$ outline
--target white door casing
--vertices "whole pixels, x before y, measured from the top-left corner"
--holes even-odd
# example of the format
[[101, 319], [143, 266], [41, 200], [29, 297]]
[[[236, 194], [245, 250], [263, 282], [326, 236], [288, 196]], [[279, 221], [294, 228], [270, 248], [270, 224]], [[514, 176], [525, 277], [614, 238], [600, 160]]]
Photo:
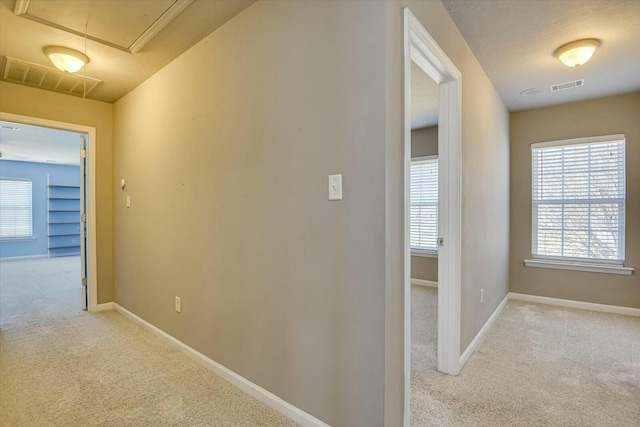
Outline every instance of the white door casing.
[[458, 375], [460, 367], [461, 251], [461, 74], [455, 66], [409, 9], [405, 7], [404, 14], [405, 139], [404, 143], [405, 171], [404, 187], [405, 199], [405, 234], [404, 317], [404, 427], [410, 427], [411, 286], [410, 281], [410, 228], [409, 219], [410, 205], [409, 201], [411, 146], [411, 61], [415, 62], [423, 71], [439, 85], [438, 147], [439, 165], [439, 237], [444, 240], [438, 251], [438, 335], [437, 350], [438, 370], [446, 374]]
[[82, 301], [82, 306], [84, 310], [88, 309], [88, 294], [87, 261], [87, 244], [86, 201], [86, 150], [87, 146], [86, 139], [86, 135], [82, 134], [80, 137], [80, 238], [81, 270], [81, 285], [82, 293], [81, 297]]
[[[87, 301], [88, 309], [91, 313], [97, 311], [98, 306], [97, 297], [97, 291], [98, 285], [97, 281], [96, 216], [96, 176], [95, 172], [96, 158], [96, 129], [93, 127], [21, 115], [9, 113], [0, 112], [0, 120], [71, 131], [86, 134], [86, 198], [84, 201], [86, 208], [86, 225], [87, 253], [86, 262], [88, 287], [87, 285], [88, 296]], [[81, 182], [85, 179], [81, 176]]]

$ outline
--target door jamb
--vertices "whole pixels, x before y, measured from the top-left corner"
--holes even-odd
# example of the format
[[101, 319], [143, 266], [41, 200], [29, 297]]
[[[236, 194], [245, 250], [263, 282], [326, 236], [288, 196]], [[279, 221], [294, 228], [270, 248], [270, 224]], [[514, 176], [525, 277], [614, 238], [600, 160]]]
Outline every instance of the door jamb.
[[410, 426], [411, 295], [410, 274], [410, 245], [408, 213], [410, 209], [409, 200], [411, 141], [411, 60], [439, 85], [439, 122], [438, 143], [439, 169], [439, 237], [444, 238], [444, 245], [439, 247], [438, 266], [438, 370], [446, 374], [457, 375], [460, 369], [461, 266], [461, 81], [462, 75], [452, 62], [409, 9], [404, 8], [404, 79], [405, 111], [404, 169], [405, 217], [404, 328], [404, 427]]
[[88, 241], [88, 255], [87, 262], [89, 271], [88, 280], [88, 312], [96, 312], [98, 306], [97, 295], [98, 284], [97, 281], [96, 216], [96, 176], [95, 172], [96, 158], [96, 129], [93, 127], [15, 114], [10, 113], [0, 112], [0, 120], [27, 124], [83, 133], [87, 134], [87, 146], [86, 155], [88, 172], [86, 185], [87, 191], [87, 205], [86, 209], [87, 219]]

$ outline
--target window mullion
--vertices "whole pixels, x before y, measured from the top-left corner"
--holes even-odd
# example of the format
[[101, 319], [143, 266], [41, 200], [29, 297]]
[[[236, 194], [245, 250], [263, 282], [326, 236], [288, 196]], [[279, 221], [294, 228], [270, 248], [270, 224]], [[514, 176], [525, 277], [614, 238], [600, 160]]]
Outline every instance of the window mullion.
[[532, 255], [557, 259], [615, 262], [624, 261], [625, 205], [624, 135], [616, 135], [609, 139], [592, 138], [532, 144]]

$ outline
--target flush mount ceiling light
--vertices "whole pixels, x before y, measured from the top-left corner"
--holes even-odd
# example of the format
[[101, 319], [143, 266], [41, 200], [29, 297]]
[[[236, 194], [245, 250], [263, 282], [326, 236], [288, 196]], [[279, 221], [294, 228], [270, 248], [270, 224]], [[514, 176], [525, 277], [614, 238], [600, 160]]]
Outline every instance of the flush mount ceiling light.
[[57, 46], [48, 46], [44, 48], [45, 55], [47, 55], [55, 67], [62, 71], [72, 73], [76, 72], [82, 68], [86, 64], [91, 60], [88, 57], [80, 52], [69, 48]]
[[595, 51], [600, 45], [600, 41], [596, 39], [584, 39], [582, 40], [574, 41], [566, 44], [560, 47], [554, 52], [554, 56], [564, 63], [567, 67], [577, 67], [587, 62], [592, 56]]

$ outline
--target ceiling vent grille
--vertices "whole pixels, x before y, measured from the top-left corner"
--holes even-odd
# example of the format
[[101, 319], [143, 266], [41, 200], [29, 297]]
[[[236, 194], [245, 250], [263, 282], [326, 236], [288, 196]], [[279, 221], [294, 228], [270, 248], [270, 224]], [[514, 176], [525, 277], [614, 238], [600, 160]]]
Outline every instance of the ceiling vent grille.
[[568, 82], [552, 85], [550, 87], [550, 91], [553, 92], [575, 88], [584, 86], [584, 79]]
[[98, 84], [102, 82], [101, 80], [77, 74], [66, 73], [54, 68], [49, 67], [6, 56], [2, 73], [2, 80], [63, 93], [82, 97], [88, 95]]

